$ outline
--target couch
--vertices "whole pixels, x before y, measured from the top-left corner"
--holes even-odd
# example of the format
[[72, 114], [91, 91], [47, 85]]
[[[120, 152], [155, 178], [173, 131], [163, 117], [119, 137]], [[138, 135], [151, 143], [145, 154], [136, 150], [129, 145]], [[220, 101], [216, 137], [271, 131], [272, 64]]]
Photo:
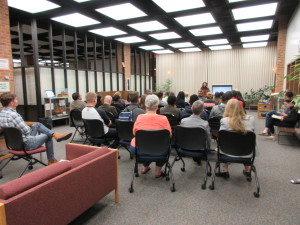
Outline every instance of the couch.
[[69, 223], [112, 191], [115, 190], [115, 202], [118, 203], [118, 155], [116, 150], [101, 147], [88, 146], [70, 143], [66, 145], [66, 159], [70, 161], [62, 161], [27, 174], [17, 179], [0, 186], [0, 225], [26, 225], [56, 225]]

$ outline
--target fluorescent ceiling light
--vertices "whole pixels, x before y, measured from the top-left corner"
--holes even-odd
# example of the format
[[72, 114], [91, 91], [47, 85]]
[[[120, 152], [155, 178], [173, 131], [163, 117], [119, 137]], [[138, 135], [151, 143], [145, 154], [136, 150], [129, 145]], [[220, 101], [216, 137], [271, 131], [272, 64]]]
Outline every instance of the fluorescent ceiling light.
[[158, 51], [153, 51], [154, 53], [159, 54], [164, 54], [175, 53], [173, 51], [169, 50], [156, 50]]
[[93, 33], [98, 34], [102, 36], [113, 36], [127, 34], [127, 33], [123, 31], [113, 27], [106, 27], [108, 28], [104, 28], [89, 30], [89, 31]]
[[192, 43], [188, 42], [184, 42], [180, 43], [176, 43], [168, 44], [171, 46], [175, 48], [179, 48], [190, 47], [194, 46]]
[[211, 40], [201, 41], [206, 45], [212, 45], [225, 44], [229, 43], [227, 39], [217, 39], [213, 40]]
[[212, 50], [221, 50], [232, 49], [231, 45], [221, 45], [219, 46], [210, 46], [209, 48]]
[[270, 35], [256, 35], [258, 36], [253, 36], [241, 37], [241, 41], [244, 42], [251, 42], [260, 41], [264, 41], [268, 40]]
[[164, 33], [150, 34], [150, 36], [158, 40], [173, 39], [177, 38], [181, 38], [182, 37], [177, 34], [178, 33], [172, 32], [166, 32]]
[[132, 24], [127, 25], [139, 31], [143, 32], [159, 30], [167, 29], [168, 28], [164, 26], [164, 25], [157, 21], [150, 21], [148, 22], [144, 22]]
[[258, 42], [256, 43], [249, 43], [243, 44], [243, 48], [247, 48], [260, 47], [266, 47], [267, 46], [267, 42]]
[[75, 27], [87, 26], [88, 25], [99, 24], [100, 22], [98, 21], [83, 15], [79, 13], [72, 13], [74, 14], [70, 14], [62, 16], [51, 18], [51, 19], [56, 21], [59, 22]]
[[248, 7], [239, 8], [235, 9], [232, 10], [233, 15], [235, 20], [240, 20], [253, 18], [257, 18], [262, 17], [271, 16], [275, 15], [276, 10], [278, 3], [268, 3], [270, 4], [265, 4]]
[[158, 45], [149, 45], [147, 46], [139, 46], [139, 48], [146, 50], [151, 50], [162, 49], [164, 48]]
[[116, 20], [121, 20], [146, 16], [148, 15], [143, 12], [136, 7], [130, 3], [127, 3], [123, 4], [117, 5], [101, 8], [95, 10], [107, 16]]
[[163, 0], [153, 0], [153, 2], [154, 2], [166, 12], [172, 12], [179, 11], [196, 8], [205, 7], [205, 5], [202, 0]]
[[239, 2], [243, 1], [247, 1], [245, 0], [228, 0], [229, 3]]
[[126, 43], [133, 43], [144, 42], [145, 40], [136, 36], [128, 36], [130, 37], [116, 38], [115, 40]]
[[274, 20], [268, 20], [264, 21], [254, 22], [245, 23], [241, 23], [236, 25], [239, 32], [246, 31], [256, 30], [269, 29], [272, 27], [273, 21]]
[[89, 1], [91, 0], [73, 0], [79, 3]]
[[185, 52], [197, 52], [201, 51], [201, 49], [194, 47], [196, 48], [183, 48], [179, 49], [180, 51]]
[[204, 13], [202, 14], [198, 14], [187, 16], [180, 17], [176, 17], [175, 20], [181, 24], [183, 26], [188, 26], [201, 25], [206, 24], [215, 23], [215, 21], [211, 14], [212, 13]]
[[222, 33], [221, 29], [217, 26], [213, 27], [205, 28], [196, 29], [188, 30], [195, 36], [206, 36], [216, 34], [220, 34]]
[[58, 5], [53, 3], [46, 0], [8, 0], [8, 6], [24, 11], [31, 13], [36, 13], [45, 11], [61, 7]]

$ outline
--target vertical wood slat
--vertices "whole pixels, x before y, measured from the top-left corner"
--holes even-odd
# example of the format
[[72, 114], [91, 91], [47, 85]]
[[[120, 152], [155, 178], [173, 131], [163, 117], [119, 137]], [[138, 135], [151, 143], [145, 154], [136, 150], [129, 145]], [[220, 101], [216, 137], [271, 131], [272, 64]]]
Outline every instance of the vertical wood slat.
[[53, 32], [52, 25], [50, 22], [49, 27], [49, 48], [50, 54], [51, 70], [51, 77], [52, 85], [52, 89], [54, 93], [55, 95], [56, 93], [55, 88], [56, 90], [55, 84], [55, 80], [54, 63], [54, 57], [53, 40]]
[[68, 88], [67, 75], [66, 59], [66, 39], [65, 28], [63, 28], [62, 31], [62, 41], [63, 57], [63, 62], [64, 78], [65, 88]]
[[103, 38], [102, 43], [102, 68], [103, 84], [103, 91], [106, 91], [105, 84], [105, 42]]
[[78, 40], [77, 36], [77, 32], [75, 30], [74, 35], [74, 49], [75, 65], [75, 72], [76, 88], [76, 92], [79, 92], [79, 81], [78, 66], [78, 43], [77, 45]]
[[86, 92], [89, 92], [89, 77], [88, 73], [89, 71], [88, 64], [88, 60], [87, 45], [87, 36], [85, 33], [84, 38], [84, 51], [85, 61], [84, 59], [85, 63], [85, 69], [86, 85]]
[[96, 38], [94, 38], [93, 43], [93, 48], [94, 64], [94, 69], [95, 85], [95, 92], [98, 92], [98, 84], [97, 86], [98, 80], [97, 73], [98, 69], [97, 62], [97, 42]]

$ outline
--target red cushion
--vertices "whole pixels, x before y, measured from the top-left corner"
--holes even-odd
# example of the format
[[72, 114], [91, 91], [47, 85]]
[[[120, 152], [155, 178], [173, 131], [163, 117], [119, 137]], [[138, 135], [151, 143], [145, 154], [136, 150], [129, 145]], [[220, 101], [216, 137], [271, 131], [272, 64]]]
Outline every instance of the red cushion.
[[[36, 149], [30, 150], [25, 151], [28, 152], [30, 154], [34, 154], [46, 151], [46, 148], [43, 146]], [[18, 150], [9, 150], [10, 153], [17, 155], [25, 155], [24, 151]]]
[[71, 166], [69, 162], [65, 161], [64, 162], [60, 162], [40, 169], [33, 172], [25, 175], [20, 178], [17, 179], [0, 186], [0, 199], [2, 199], [6, 200], [25, 191], [46, 181], [71, 169]]

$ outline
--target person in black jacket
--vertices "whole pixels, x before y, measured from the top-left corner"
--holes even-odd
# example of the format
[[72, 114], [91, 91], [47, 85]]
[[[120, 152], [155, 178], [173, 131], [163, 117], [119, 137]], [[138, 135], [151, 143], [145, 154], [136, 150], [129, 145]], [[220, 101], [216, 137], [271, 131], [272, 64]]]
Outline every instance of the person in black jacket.
[[291, 127], [291, 128], [295, 126], [299, 119], [298, 107], [294, 107], [295, 104], [296, 103], [291, 100], [285, 100], [285, 102], [288, 108], [290, 108], [290, 112], [285, 116], [277, 116], [277, 118], [270, 117], [266, 122], [266, 125], [268, 129], [268, 133], [271, 135], [265, 139], [269, 140], [275, 140], [274, 128], [274, 124], [275, 126], [284, 127]]

